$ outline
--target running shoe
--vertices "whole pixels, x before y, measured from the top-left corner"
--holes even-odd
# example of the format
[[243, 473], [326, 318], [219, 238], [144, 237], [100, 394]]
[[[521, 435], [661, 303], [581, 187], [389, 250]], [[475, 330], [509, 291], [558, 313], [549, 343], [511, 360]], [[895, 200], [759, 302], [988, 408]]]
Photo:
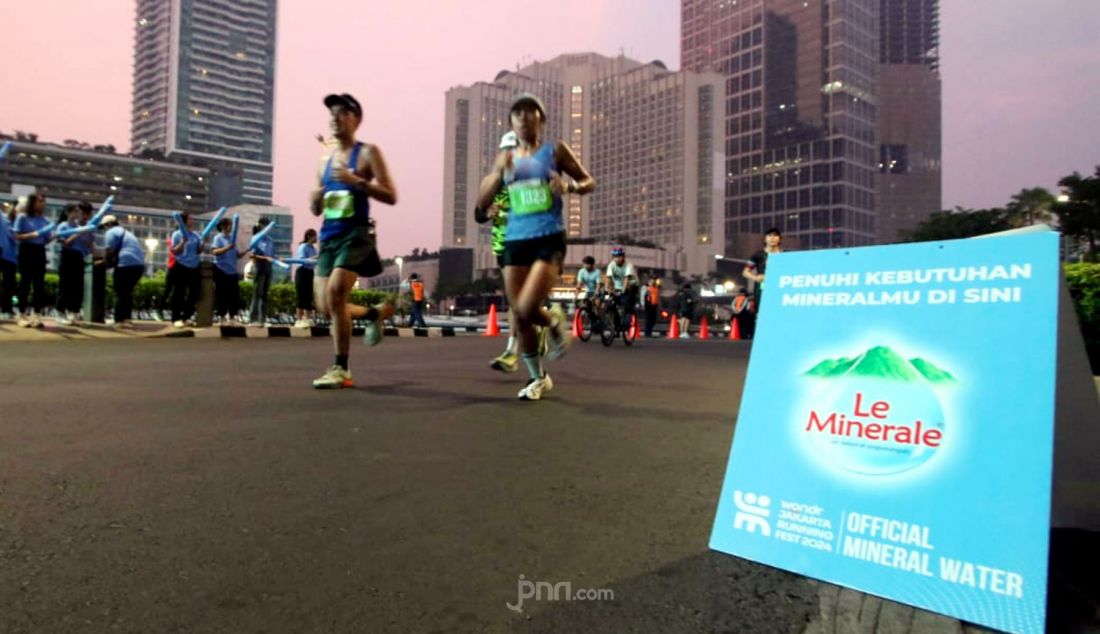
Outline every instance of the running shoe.
[[518, 358], [516, 354], [508, 352], [504, 352], [493, 360], [490, 365], [492, 369], [508, 373], [516, 372], [518, 368]]
[[558, 303], [551, 307], [550, 312], [553, 317], [553, 321], [552, 325], [546, 328], [547, 334], [547, 341], [546, 358], [550, 360], [555, 360], [561, 358], [565, 354], [570, 343], [570, 338], [568, 332], [568, 321], [562, 308]]
[[375, 321], [368, 321], [364, 329], [363, 339], [363, 343], [368, 346], [374, 346], [379, 344], [383, 338], [384, 330], [384, 320], [390, 318], [394, 313], [394, 308], [392, 304], [388, 303], [373, 305], [379, 315]]
[[333, 365], [327, 370], [325, 374], [313, 381], [313, 387], [317, 389], [334, 389], [349, 388], [353, 386], [352, 378], [350, 372], [337, 365]]
[[518, 400], [533, 401], [540, 400], [543, 394], [553, 389], [553, 383], [549, 374], [544, 374], [543, 377], [536, 379], [530, 379], [523, 389], [518, 392]]

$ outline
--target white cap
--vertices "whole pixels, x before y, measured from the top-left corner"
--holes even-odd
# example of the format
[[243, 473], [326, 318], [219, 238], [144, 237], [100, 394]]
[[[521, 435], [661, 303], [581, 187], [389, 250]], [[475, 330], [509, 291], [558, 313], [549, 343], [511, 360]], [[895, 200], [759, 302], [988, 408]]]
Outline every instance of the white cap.
[[107, 226], [113, 224], [118, 224], [118, 220], [116, 216], [112, 214], [109, 214], [102, 217], [100, 221], [100, 226]]
[[500, 142], [499, 149], [510, 149], [518, 146], [518, 141], [516, 133], [514, 131], [510, 131], [502, 135]]

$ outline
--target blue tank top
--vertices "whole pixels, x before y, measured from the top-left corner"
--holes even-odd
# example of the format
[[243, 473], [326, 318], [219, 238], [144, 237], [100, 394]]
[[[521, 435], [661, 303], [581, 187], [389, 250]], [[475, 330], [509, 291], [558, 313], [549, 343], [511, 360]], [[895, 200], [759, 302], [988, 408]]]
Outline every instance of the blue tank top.
[[554, 143], [545, 143], [530, 157], [514, 157], [512, 173], [505, 175], [505, 184], [508, 188], [510, 207], [505, 238], [506, 242], [537, 238], [564, 232], [561, 197], [552, 195], [548, 183], [551, 171], [559, 171], [553, 157]]
[[[322, 176], [323, 196], [322, 206], [324, 218], [319, 238], [323, 241], [341, 237], [356, 227], [369, 225], [369, 199], [365, 192], [359, 191], [347, 184], [333, 178], [331, 173], [332, 163], [332, 156], [330, 156]], [[359, 153], [364, 144], [357, 142], [351, 150], [348, 163], [353, 169], [358, 166]]]

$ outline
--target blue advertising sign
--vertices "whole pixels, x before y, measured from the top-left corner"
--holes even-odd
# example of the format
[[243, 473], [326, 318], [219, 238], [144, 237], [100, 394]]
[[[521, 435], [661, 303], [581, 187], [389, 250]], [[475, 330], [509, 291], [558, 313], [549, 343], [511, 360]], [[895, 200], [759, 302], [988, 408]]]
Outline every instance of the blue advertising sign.
[[983, 239], [776, 254], [769, 259], [759, 324], [710, 545], [713, 549], [993, 628], [1024, 634], [1039, 634], [1044, 629], [1051, 494], [1059, 266], [1057, 233], [1045, 233]]

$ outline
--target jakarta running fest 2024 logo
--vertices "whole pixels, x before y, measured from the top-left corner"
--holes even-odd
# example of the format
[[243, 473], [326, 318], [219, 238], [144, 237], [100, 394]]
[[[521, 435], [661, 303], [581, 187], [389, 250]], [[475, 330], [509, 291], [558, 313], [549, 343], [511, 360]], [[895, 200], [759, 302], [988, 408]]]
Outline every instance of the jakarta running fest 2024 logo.
[[794, 430], [803, 447], [827, 465], [854, 475], [885, 476], [908, 472], [933, 460], [951, 446], [957, 426], [948, 418], [950, 395], [960, 384], [949, 368], [940, 367], [938, 361], [915, 356], [910, 358], [896, 351], [899, 346], [875, 345], [851, 357], [825, 358], [803, 372], [800, 378], [807, 395], [796, 409]]

